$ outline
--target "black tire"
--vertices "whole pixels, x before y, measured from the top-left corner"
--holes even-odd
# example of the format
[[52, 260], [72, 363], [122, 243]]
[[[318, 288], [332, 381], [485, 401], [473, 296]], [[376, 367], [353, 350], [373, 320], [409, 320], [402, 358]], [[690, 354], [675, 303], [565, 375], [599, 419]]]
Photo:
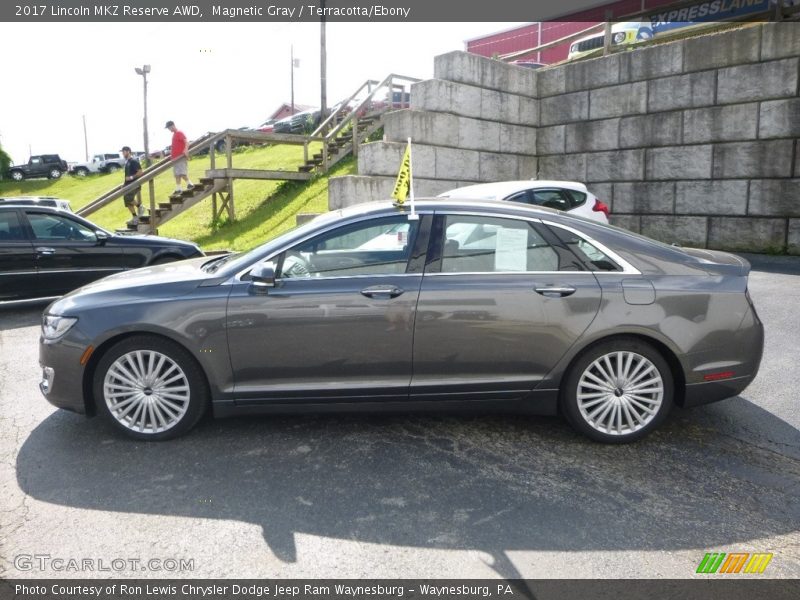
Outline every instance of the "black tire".
[[[120, 431], [135, 439], [149, 441], [162, 441], [178, 437], [190, 431], [203, 415], [208, 407], [210, 398], [204, 372], [192, 355], [178, 344], [168, 339], [152, 335], [143, 334], [127, 338], [114, 345], [102, 356], [95, 370], [93, 382], [93, 391], [95, 403], [98, 413]], [[126, 415], [120, 418], [112, 414], [112, 408], [108, 403], [123, 402], [112, 397], [107, 399], [104, 392], [106, 377], [113, 383], [115, 377], [108, 372], [117, 360], [136, 351], [157, 353], [164, 356], [176, 366], [178, 370], [166, 371], [169, 362], [163, 367], [161, 377], [171, 378], [177, 375], [182, 377], [178, 383], [185, 381], [189, 389], [183, 414], [169, 422], [169, 427], [159, 431], [146, 431], [141, 427], [137, 431], [137, 423], [124, 423]], [[159, 395], [155, 392], [148, 393], [147, 389], [142, 389], [142, 398], [149, 399], [150, 394]], [[165, 410], [166, 417], [176, 417]], [[122, 412], [122, 408], [116, 407], [117, 412]]]
[[49, 172], [49, 178], [52, 179], [57, 179], [61, 177], [62, 173], [61, 169], [56, 168], [52, 168]]
[[83, 177], [81, 178], [88, 176], [89, 171], [85, 168], [76, 168], [74, 172], [76, 176]]
[[112, 163], [107, 165], [105, 169], [107, 173], [114, 173], [118, 171], [121, 167], [114, 163]]
[[9, 174], [12, 180], [17, 181], [22, 181], [24, 178], [24, 174], [22, 171], [16, 170], [12, 170]]
[[[668, 364], [660, 352], [651, 345], [637, 338], [616, 338], [590, 347], [573, 362], [562, 384], [560, 400], [562, 411], [570, 424], [579, 432], [596, 441], [607, 443], [627, 443], [641, 439], [659, 426], [672, 408], [674, 396], [674, 376]], [[611, 378], [616, 380], [616, 388], [607, 392], [592, 389], [596, 382], [592, 377], [604, 379], [595, 362], [605, 356], [609, 357], [611, 370], [605, 362], [598, 365], [611, 373]], [[603, 411], [609, 405], [612, 414], [605, 417], [614, 419], [613, 415], [620, 414], [616, 423], [617, 432], [609, 433], [609, 427], [603, 427]], [[631, 365], [631, 378], [626, 377], [615, 378], [620, 371], [625, 374], [624, 368], [629, 354], [633, 365], [641, 364], [643, 369], [637, 373]], [[652, 365], [661, 382], [648, 383], [655, 380], [655, 372], [648, 370]], [[583, 405], [578, 401], [579, 389], [583, 390]], [[647, 407], [650, 411], [643, 411], [642, 406]], [[629, 422], [635, 423], [633, 428], [629, 426]], [[595, 410], [600, 412], [592, 418]], [[638, 388], [632, 391], [634, 384]], [[620, 369], [616, 373], [612, 369]], [[619, 424], [625, 418], [625, 423]], [[613, 406], [620, 405], [618, 409]]]

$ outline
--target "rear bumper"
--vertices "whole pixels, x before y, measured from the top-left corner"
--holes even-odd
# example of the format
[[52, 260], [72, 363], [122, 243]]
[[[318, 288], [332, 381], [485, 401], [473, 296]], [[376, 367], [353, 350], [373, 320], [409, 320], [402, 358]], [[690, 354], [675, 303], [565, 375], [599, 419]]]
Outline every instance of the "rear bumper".
[[737, 395], [743, 391], [754, 379], [756, 375], [752, 375], [723, 381], [707, 382], [687, 385], [683, 405], [685, 408], [704, 405], [726, 399]]

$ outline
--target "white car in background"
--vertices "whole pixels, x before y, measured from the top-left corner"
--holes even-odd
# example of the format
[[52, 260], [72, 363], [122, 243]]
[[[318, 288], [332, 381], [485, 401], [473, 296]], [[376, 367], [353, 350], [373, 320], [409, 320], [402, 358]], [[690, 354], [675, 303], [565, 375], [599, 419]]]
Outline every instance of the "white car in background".
[[442, 193], [438, 197], [455, 199], [459, 198], [485, 200], [505, 200], [546, 207], [568, 212], [603, 223], [608, 223], [610, 212], [609, 206], [591, 193], [584, 184], [578, 182], [564, 181], [524, 180], [520, 181], [509, 181], [478, 184], [458, 188]]
[[11, 204], [25, 206], [43, 206], [50, 207], [69, 212], [73, 212], [69, 200], [67, 200], [51, 196], [4, 196], [0, 198], [0, 204]]

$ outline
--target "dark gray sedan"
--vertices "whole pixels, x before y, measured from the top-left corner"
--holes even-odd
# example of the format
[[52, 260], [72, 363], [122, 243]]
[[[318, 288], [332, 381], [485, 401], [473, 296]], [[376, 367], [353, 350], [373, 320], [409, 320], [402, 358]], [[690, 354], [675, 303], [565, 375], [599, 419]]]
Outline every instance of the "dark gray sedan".
[[577, 430], [600, 442], [625, 442], [639, 439], [657, 427], [674, 404], [690, 407], [738, 395], [756, 377], [762, 353], [763, 329], [747, 291], [749, 263], [724, 252], [671, 247], [617, 228], [546, 209], [504, 203], [438, 200], [417, 201], [417, 215], [388, 203], [373, 203], [330, 213], [249, 252], [211, 260], [204, 258], [121, 273], [89, 285], [51, 304], [44, 314], [41, 341], [42, 393], [55, 406], [90, 415], [100, 413], [122, 431], [137, 439], [162, 440], [186, 433], [209, 408], [218, 416], [297, 411], [442, 409], [452, 407], [564, 415]]

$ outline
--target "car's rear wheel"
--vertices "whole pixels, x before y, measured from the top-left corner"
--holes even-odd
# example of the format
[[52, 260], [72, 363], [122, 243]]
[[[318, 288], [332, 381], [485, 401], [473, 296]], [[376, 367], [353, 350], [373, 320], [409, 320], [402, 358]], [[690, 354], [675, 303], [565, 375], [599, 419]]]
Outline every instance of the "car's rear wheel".
[[109, 173], [114, 173], [120, 169], [120, 166], [114, 163], [111, 163], [106, 166], [106, 171]]
[[674, 393], [673, 375], [667, 362], [653, 346], [637, 339], [613, 339], [592, 347], [575, 361], [566, 378], [561, 399], [563, 411], [569, 422], [580, 432], [597, 441], [609, 443], [623, 443], [637, 440], [647, 435], [661, 423], [671, 409]]
[[49, 176], [52, 179], [56, 179], [60, 178], [62, 174], [61, 170], [57, 168], [50, 169]]
[[20, 171], [16, 170], [10, 172], [10, 177], [15, 181], [19, 181], [23, 180], [24, 176], [24, 174]]
[[138, 335], [118, 342], [99, 360], [94, 378], [94, 396], [98, 410], [116, 427], [131, 437], [143, 440], [165, 440], [182, 435], [194, 426], [206, 410], [209, 396], [202, 369], [186, 350], [170, 340], [150, 335]]

